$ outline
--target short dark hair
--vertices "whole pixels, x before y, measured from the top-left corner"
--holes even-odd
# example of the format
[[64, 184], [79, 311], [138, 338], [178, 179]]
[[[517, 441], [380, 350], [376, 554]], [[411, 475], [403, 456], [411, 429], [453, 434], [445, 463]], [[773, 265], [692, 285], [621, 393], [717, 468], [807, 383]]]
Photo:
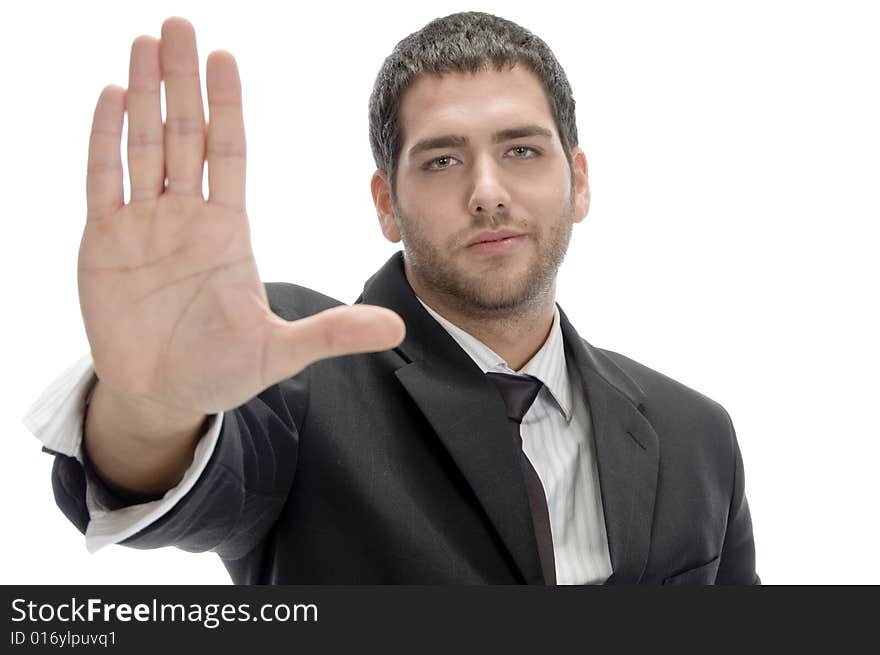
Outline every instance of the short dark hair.
[[492, 65], [498, 70], [520, 64], [532, 71], [543, 83], [566, 157], [571, 168], [571, 149], [578, 144], [574, 99], [566, 74], [546, 43], [528, 30], [506, 19], [480, 12], [462, 12], [433, 20], [418, 31], [401, 40], [384, 62], [377, 76], [369, 102], [369, 137], [376, 166], [389, 177], [392, 199], [396, 193], [396, 170], [403, 139], [400, 121], [400, 102], [407, 89], [422, 75], [452, 72], [477, 72]]

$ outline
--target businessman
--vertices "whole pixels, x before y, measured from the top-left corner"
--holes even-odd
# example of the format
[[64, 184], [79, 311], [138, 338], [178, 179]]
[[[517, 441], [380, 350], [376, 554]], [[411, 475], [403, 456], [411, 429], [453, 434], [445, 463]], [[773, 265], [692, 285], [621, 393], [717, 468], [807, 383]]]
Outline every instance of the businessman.
[[[587, 216], [590, 198], [586, 157], [578, 145], [574, 103], [565, 73], [543, 40], [508, 20], [472, 11], [437, 19], [399, 43], [380, 69], [369, 104], [369, 136], [376, 164], [370, 187], [383, 237], [404, 246], [367, 283], [352, 307], [297, 285], [260, 282], [250, 243], [245, 203], [245, 143], [240, 82], [234, 58], [223, 50], [210, 53], [206, 67], [209, 120], [206, 127], [193, 26], [180, 18], [166, 20], [160, 38], [140, 37], [132, 43], [129, 88], [105, 87], [95, 109], [88, 157], [87, 218], [78, 261], [80, 301], [91, 354], [60, 383], [69, 387], [25, 420], [55, 458], [52, 480], [57, 503], [94, 551], [112, 542], [143, 549], [167, 546], [218, 553], [235, 583], [757, 584], [754, 544], [741, 455], [730, 417], [715, 401], [622, 355], [594, 347], [581, 338], [556, 301], [556, 277], [575, 225]], [[130, 201], [124, 204], [120, 147], [124, 112], [128, 112]], [[167, 117], [160, 114], [160, 80], [165, 84]], [[207, 162], [209, 193], [205, 200], [200, 180]]]

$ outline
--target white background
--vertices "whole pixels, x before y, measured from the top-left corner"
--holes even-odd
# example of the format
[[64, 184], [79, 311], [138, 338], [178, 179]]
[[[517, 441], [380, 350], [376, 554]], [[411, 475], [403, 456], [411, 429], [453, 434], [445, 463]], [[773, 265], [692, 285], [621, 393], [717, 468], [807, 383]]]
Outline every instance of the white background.
[[229, 583], [219, 557], [173, 550], [143, 551], [112, 546], [89, 556], [83, 537], [56, 508], [50, 484], [51, 460], [20, 419], [50, 380], [88, 350], [77, 299], [76, 256], [84, 222], [87, 144], [94, 105], [104, 84], [126, 86], [130, 42], [141, 33], [157, 35], [164, 17], [181, 14], [195, 25], [204, 81], [204, 58], [215, 48], [233, 52], [242, 74], [248, 146], [248, 210], [257, 260], [264, 281], [293, 281], [349, 302], [357, 298], [364, 280], [396, 249], [381, 238], [368, 190], [373, 164], [367, 137], [367, 101], [377, 70], [396, 42], [436, 17], [461, 10], [487, 10], [520, 23], [546, 40], [567, 71], [577, 102], [581, 145], [588, 155], [593, 199], [589, 218], [577, 227], [560, 277], [559, 301], [587, 341], [628, 355], [721, 402], [734, 420], [746, 467], [746, 489], [752, 513], [759, 575], [768, 584], [878, 583], [878, 381], [877, 308], [880, 143], [879, 24], [871, 2], [559, 2], [391, 3], [171, 2], [20, 3], [2, 10], [2, 222], [2, 436], [2, 583]]

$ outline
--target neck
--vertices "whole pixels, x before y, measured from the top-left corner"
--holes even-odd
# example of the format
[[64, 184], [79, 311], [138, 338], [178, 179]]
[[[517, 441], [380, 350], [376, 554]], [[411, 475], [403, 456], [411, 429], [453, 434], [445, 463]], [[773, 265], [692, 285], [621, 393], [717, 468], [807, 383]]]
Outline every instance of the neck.
[[555, 278], [547, 290], [532, 302], [500, 310], [491, 310], [464, 306], [454, 298], [420, 285], [405, 265], [406, 277], [417, 296], [433, 310], [458, 327], [479, 340], [505, 360], [512, 370], [519, 371], [540, 349], [546, 341], [552, 327], [555, 309]]

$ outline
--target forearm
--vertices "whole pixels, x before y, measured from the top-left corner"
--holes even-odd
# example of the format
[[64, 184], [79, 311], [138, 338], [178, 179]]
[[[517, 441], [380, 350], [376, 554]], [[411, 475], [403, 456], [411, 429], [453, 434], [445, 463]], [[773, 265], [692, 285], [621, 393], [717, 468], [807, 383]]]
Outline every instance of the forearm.
[[203, 431], [206, 415], [183, 412], [120, 396], [98, 382], [94, 389], [86, 414], [83, 437], [83, 450], [94, 470], [108, 487], [122, 496], [158, 496], [177, 484], [192, 461], [194, 449]]

